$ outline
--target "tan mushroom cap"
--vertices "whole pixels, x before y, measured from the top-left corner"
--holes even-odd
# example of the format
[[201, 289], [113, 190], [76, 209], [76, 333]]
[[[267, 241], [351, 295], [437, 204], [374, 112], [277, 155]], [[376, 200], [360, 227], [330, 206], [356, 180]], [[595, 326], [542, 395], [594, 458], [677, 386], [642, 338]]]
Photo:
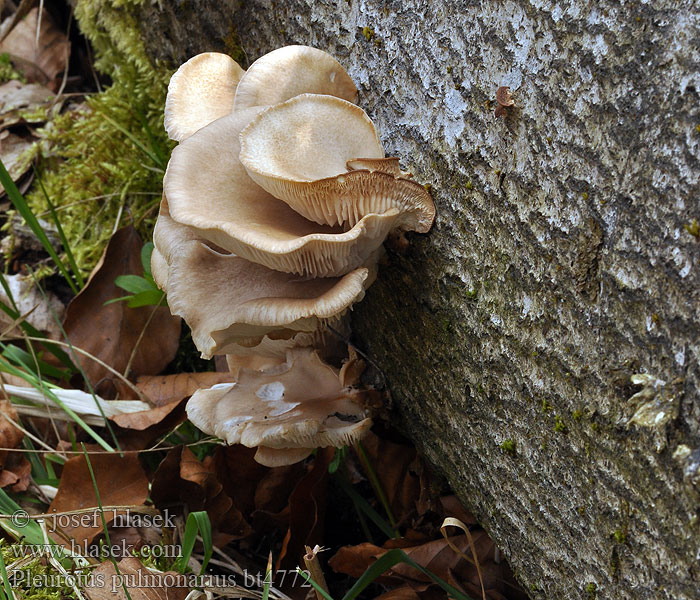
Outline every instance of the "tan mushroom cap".
[[241, 369], [236, 384], [221, 384], [205, 390], [198, 390], [189, 401], [186, 408], [189, 419], [204, 432], [221, 438], [229, 444], [240, 443], [248, 447], [262, 446], [273, 449], [292, 449], [350, 445], [356, 441], [372, 427], [362, 403], [362, 392], [342, 387], [336, 370], [324, 363], [313, 350], [302, 349], [290, 352], [286, 363], [265, 372]]
[[393, 177], [412, 178], [412, 173], [401, 171], [398, 157], [387, 157], [379, 159], [358, 158], [347, 161], [346, 165], [349, 170], [358, 170], [379, 171], [395, 176]]
[[183, 317], [192, 330], [193, 341], [204, 357], [229, 353], [229, 346], [239, 341], [261, 336], [277, 330], [286, 330], [311, 332], [340, 317], [355, 303], [363, 298], [366, 287], [371, 284], [376, 274], [376, 256], [370, 257], [368, 267], [358, 268], [342, 277], [305, 280], [290, 274], [271, 270], [236, 256], [221, 253], [194, 237], [192, 230], [173, 221], [168, 214], [168, 204], [164, 199], [154, 233], [154, 245], [168, 267], [166, 275], [161, 272], [163, 263], [159, 259], [154, 263], [159, 271], [153, 278], [160, 282], [165, 282], [168, 304], [173, 314]]
[[303, 460], [313, 453], [313, 448], [285, 448], [281, 449], [259, 446], [253, 460], [263, 465], [272, 468], [294, 464]]
[[240, 162], [239, 132], [262, 108], [254, 108], [236, 112], [209, 125], [185, 140], [173, 151], [164, 180], [164, 189], [173, 219], [198, 231], [199, 235], [231, 253], [275, 270], [316, 277], [339, 276], [359, 267], [383, 242], [389, 232], [398, 226], [401, 214], [394, 208], [366, 215], [347, 231], [338, 226], [332, 227], [307, 220], [284, 202], [273, 197], [254, 182]]
[[164, 126], [170, 138], [176, 141], [181, 142], [203, 127], [232, 111], [237, 85], [245, 72], [229, 55], [213, 52], [208, 52], [195, 56], [183, 64], [171, 78], [165, 103]]
[[237, 89], [233, 107], [236, 111], [255, 106], [268, 106], [280, 103], [303, 93], [311, 93], [331, 95], [353, 102], [357, 100], [357, 88], [345, 70], [335, 58], [323, 51], [307, 46], [293, 45], [277, 49], [261, 57], [252, 64], [241, 81]]
[[[303, 94], [283, 103], [273, 106], [256, 116], [240, 134], [241, 145], [240, 160], [253, 180], [272, 195], [283, 200], [307, 219], [331, 226], [343, 224], [353, 226], [369, 214], [386, 214], [391, 208], [400, 212], [394, 227], [422, 232], [429, 231], [435, 216], [435, 208], [431, 197], [423, 186], [403, 176], [396, 176], [393, 161], [378, 163], [385, 155], [371, 120], [361, 109], [346, 101], [329, 96]], [[348, 171], [348, 162], [373, 167]], [[389, 172], [376, 168], [382, 163]]]

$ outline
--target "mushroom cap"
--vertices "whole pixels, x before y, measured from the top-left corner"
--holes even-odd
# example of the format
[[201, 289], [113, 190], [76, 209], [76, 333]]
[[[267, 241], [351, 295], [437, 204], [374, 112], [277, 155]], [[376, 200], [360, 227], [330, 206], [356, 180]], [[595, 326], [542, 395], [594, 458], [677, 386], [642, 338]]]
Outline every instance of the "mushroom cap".
[[282, 449], [259, 446], [253, 460], [263, 465], [272, 468], [294, 464], [305, 459], [313, 452], [313, 448], [284, 448]]
[[398, 157], [387, 157], [382, 159], [357, 158], [347, 161], [346, 165], [348, 170], [358, 170], [379, 171], [395, 176], [393, 177], [412, 178], [412, 173], [401, 171]]
[[236, 111], [255, 106], [268, 106], [280, 103], [303, 93], [312, 93], [330, 95], [354, 102], [357, 98], [357, 89], [353, 81], [339, 62], [326, 52], [312, 47], [297, 45], [292, 45], [277, 49], [261, 57], [252, 64], [241, 80], [236, 92], [233, 107]]
[[233, 255], [225, 254], [197, 238], [195, 232], [171, 219], [168, 213], [168, 204], [164, 198], [154, 233], [155, 246], [169, 268], [167, 274], [163, 274], [160, 259], [156, 263], [158, 267], [157, 282], [165, 282], [168, 304], [173, 314], [183, 317], [192, 330], [193, 341], [204, 357], [229, 353], [229, 346], [241, 340], [263, 336], [273, 331], [284, 330], [313, 332], [324, 324], [341, 317], [353, 304], [364, 297], [365, 290], [372, 282], [376, 274], [376, 255], [369, 258], [367, 266], [356, 269], [341, 277], [304, 280], [291, 274], [275, 271]]
[[237, 383], [216, 385], [209, 389], [199, 390], [191, 397], [186, 408], [189, 419], [204, 432], [222, 438], [229, 444], [240, 443], [248, 447], [262, 446], [274, 449], [307, 448], [350, 445], [370, 429], [371, 423], [363, 406], [361, 392], [342, 387], [336, 370], [322, 362], [315, 350], [299, 349], [289, 353], [286, 363], [263, 372], [241, 368]]
[[[344, 224], [354, 226], [369, 214], [384, 214], [393, 208], [400, 212], [394, 227], [427, 232], [434, 221], [435, 209], [432, 199], [425, 188], [409, 179], [395, 176], [392, 161], [379, 163], [385, 155], [372, 122], [362, 109], [346, 101], [334, 97], [311, 94], [302, 94], [259, 113], [240, 133], [240, 160], [252, 179], [268, 192], [291, 206], [296, 212], [315, 222], [332, 226]], [[374, 167], [348, 171], [348, 163]], [[375, 167], [382, 163], [388, 173]]]
[[180, 142], [211, 122], [230, 113], [233, 109], [234, 99], [237, 86], [245, 72], [229, 55], [213, 52], [207, 52], [193, 57], [183, 64], [171, 78], [165, 103], [164, 124], [166, 131], [171, 139]]
[[[173, 151], [164, 180], [164, 190], [168, 200], [170, 213], [173, 219], [196, 230], [201, 237], [238, 256], [276, 270], [309, 276], [322, 277], [342, 275], [360, 266], [382, 243], [390, 231], [398, 226], [401, 212], [391, 206], [383, 211], [366, 215], [345, 232], [343, 227], [323, 225], [307, 220], [285, 203], [265, 191], [252, 180], [239, 160], [239, 133], [262, 108], [253, 108], [235, 112], [212, 123], [185, 140]], [[371, 138], [377, 139], [370, 122]]]

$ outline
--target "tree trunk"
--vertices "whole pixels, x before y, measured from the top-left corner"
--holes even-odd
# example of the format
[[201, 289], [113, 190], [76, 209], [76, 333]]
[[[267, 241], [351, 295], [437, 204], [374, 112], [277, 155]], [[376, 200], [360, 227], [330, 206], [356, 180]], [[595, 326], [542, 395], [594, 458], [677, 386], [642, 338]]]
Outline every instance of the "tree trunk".
[[[420, 182], [430, 182], [439, 212], [436, 226], [428, 236], [413, 235], [407, 254], [389, 253], [388, 262], [354, 315], [356, 342], [376, 364], [393, 397], [397, 421], [466, 502], [499, 545], [534, 598], [692, 599], [700, 597], [699, 445], [700, 220], [700, 10], [694, 2], [612, 3], [535, 1], [363, 0], [251, 0], [222, 18], [222, 2], [199, 0], [162, 8], [147, 2], [142, 10], [160, 15], [161, 28], [144, 37], [156, 41], [167, 30], [169, 47], [147, 44], [151, 57], [180, 61], [195, 51], [225, 48], [236, 31], [249, 61], [277, 47], [298, 42], [327, 50], [341, 61], [360, 88], [359, 103], [375, 121], [388, 154], [399, 156]], [[505, 116], [494, 116], [496, 89], [509, 85], [516, 103]], [[644, 386], [630, 384], [631, 374], [648, 373]], [[202, 17], [215, 6], [215, 20]]]

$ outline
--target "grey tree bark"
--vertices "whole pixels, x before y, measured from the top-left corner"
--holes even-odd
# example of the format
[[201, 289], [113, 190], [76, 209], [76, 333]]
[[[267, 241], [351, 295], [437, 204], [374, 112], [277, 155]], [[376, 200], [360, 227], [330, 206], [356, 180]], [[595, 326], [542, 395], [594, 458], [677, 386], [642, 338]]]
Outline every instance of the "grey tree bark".
[[[700, 292], [700, 102], [700, 9], [695, 1], [601, 2], [538, 0], [477, 1], [419, 0], [251, 0], [241, 4], [198, 1], [143, 5], [144, 36], [152, 57], [178, 62], [197, 51], [225, 48], [224, 40], [236, 30], [248, 60], [287, 43], [309, 44], [329, 51], [344, 64], [362, 91], [359, 103], [374, 119], [389, 155], [398, 155], [419, 181], [430, 183], [440, 214], [430, 235], [413, 237], [406, 255], [393, 253], [353, 318], [357, 342], [377, 364], [394, 399], [396, 418], [432, 463], [441, 471], [499, 544], [533, 598], [700, 598], [700, 527], [697, 483], [700, 479]], [[496, 88], [508, 85], [517, 104], [504, 119], [494, 117]], [[146, 25], [154, 14], [160, 22], [156, 30]]]

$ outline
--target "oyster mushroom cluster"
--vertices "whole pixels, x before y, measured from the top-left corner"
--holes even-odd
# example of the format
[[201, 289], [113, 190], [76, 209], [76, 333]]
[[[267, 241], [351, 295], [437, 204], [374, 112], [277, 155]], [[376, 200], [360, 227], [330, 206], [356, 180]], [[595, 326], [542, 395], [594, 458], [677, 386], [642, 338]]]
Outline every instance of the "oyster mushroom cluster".
[[347, 443], [368, 429], [370, 423], [347, 377], [321, 361], [314, 347], [320, 347], [324, 327], [338, 323], [375, 278], [377, 257], [388, 233], [395, 230], [429, 231], [436, 211], [428, 191], [399, 168], [398, 158], [386, 157], [372, 120], [355, 103], [358, 90], [342, 66], [326, 52], [303, 46], [287, 46], [259, 58], [246, 72], [226, 54], [202, 53], [183, 64], [170, 81], [165, 110], [165, 129], [177, 143], [164, 176], [164, 193], [154, 234], [152, 269], [156, 282], [166, 293], [171, 312], [184, 318], [192, 330], [193, 341], [204, 357], [226, 353], [231, 367], [242, 367], [236, 384], [198, 391], [188, 403], [189, 418], [204, 431], [230, 442], [259, 447], [257, 458], [266, 464], [285, 464], [306, 457], [314, 447]]

